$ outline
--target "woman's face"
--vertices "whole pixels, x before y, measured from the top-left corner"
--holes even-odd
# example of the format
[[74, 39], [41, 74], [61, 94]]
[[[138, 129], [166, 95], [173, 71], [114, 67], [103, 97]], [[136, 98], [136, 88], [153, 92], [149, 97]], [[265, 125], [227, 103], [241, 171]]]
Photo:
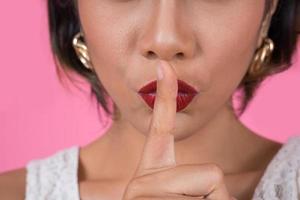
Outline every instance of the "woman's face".
[[147, 83], [156, 79], [156, 66], [160, 59], [166, 60], [174, 67], [179, 79], [183, 80], [201, 91], [185, 109], [177, 113], [175, 130], [174, 134], [176, 138], [183, 138], [192, 134], [203, 126], [228, 104], [230, 98], [245, 74], [257, 45], [261, 22], [264, 15], [265, 1], [259, 0], [118, 0], [78, 0], [78, 6], [80, 19], [94, 69], [102, 83], [119, 109], [122, 117], [142, 133], [146, 134], [150, 123], [152, 111], [138, 94], [138, 90]]

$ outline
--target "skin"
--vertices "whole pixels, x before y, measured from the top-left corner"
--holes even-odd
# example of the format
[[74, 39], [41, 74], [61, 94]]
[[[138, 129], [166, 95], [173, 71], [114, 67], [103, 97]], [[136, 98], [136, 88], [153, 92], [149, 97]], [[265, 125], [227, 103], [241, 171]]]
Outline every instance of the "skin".
[[[266, 167], [282, 145], [263, 137], [244, 126], [238, 119], [231, 108], [230, 98], [247, 71], [255, 50], [266, 35], [271, 17], [277, 5], [276, 1], [267, 16], [264, 17], [264, 1], [258, 0], [179, 0], [142, 1], [104, 0], [77, 0], [82, 29], [93, 65], [93, 69], [117, 106], [118, 117], [104, 135], [80, 149], [79, 168], [79, 186], [81, 198], [85, 200], [96, 199], [149, 199], [157, 194], [157, 199], [167, 199], [168, 194], [173, 199], [197, 199], [209, 193], [208, 199], [217, 200], [228, 200], [234, 196], [239, 199], [250, 199]], [[176, 89], [176, 79], [182, 79], [200, 91], [185, 110], [176, 113], [174, 97]], [[159, 88], [157, 92], [155, 110], [150, 109], [137, 93], [142, 86], [150, 81], [157, 79], [156, 70], [161, 62], [163, 67], [164, 77], [159, 83]], [[0, 185], [5, 183], [3, 177], [13, 177], [7, 174], [0, 176]], [[25, 177], [24, 169], [20, 173], [19, 177]], [[20, 181], [18, 185], [25, 186], [24, 181]], [[140, 198], [146, 195], [150, 198]]]
[[[78, 0], [78, 6], [82, 28], [93, 66], [102, 83], [117, 106], [119, 117], [101, 139], [83, 148], [81, 152], [81, 163], [80, 190], [83, 197], [89, 199], [93, 196], [120, 199], [124, 193], [128, 193], [130, 183], [136, 178], [135, 170], [139, 165], [139, 161], [148, 155], [142, 155], [144, 144], [152, 143], [144, 140], [149, 138], [153, 122], [154, 111], [143, 102], [137, 92], [144, 84], [156, 79], [156, 67], [161, 60], [172, 66], [176, 78], [183, 79], [195, 87], [200, 92], [193, 101], [185, 110], [175, 114], [174, 121], [167, 117], [168, 109], [162, 111], [155, 123], [159, 133], [163, 127], [174, 123], [172, 130], [161, 132], [167, 132], [174, 137], [175, 142], [174, 146], [176, 165], [213, 163], [212, 170], [219, 169], [225, 176], [219, 183], [226, 182], [228, 190], [224, 189], [218, 197], [210, 197], [214, 199], [228, 199], [230, 194], [242, 199], [250, 198], [256, 185], [268, 163], [282, 145], [261, 137], [247, 128], [235, 117], [230, 104], [230, 98], [246, 72], [255, 50], [260, 44], [268, 29], [271, 17], [276, 7], [277, 1], [264, 19], [264, 1], [257, 0], [201, 1], [110, 1], [106, 0], [100, 1], [92, 0], [88, 1]], [[164, 152], [173, 152], [169, 149], [171, 144], [162, 143], [158, 148], [152, 147], [152, 151], [157, 152], [155, 163], [160, 167], [158, 160], [171, 159], [170, 155], [163, 158]], [[160, 189], [162, 183], [153, 182], [150, 187], [156, 186]], [[161, 98], [168, 102], [168, 97], [169, 91]], [[194, 170], [186, 168], [185, 174]], [[95, 178], [99, 183], [90, 182]], [[145, 186], [138, 189], [146, 191]], [[213, 184], [214, 180], [205, 180]], [[111, 186], [106, 186], [110, 180]], [[105, 155], [109, 151], [109, 157]], [[175, 171], [172, 177], [176, 177]], [[186, 179], [183, 183], [188, 184]], [[128, 199], [133, 198], [130, 194]]]

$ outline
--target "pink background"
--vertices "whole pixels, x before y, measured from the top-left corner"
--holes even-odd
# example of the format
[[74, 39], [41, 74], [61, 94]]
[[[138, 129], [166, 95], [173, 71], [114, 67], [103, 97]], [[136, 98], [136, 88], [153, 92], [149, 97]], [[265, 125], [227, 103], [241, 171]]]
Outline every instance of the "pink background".
[[[0, 172], [24, 166], [29, 160], [44, 157], [52, 154], [58, 150], [75, 145], [84, 145], [104, 133], [110, 124], [110, 120], [100, 123], [97, 113], [96, 101], [89, 98], [89, 86], [84, 82], [80, 85], [85, 90], [81, 91], [71, 84], [67, 84], [67, 88], [63, 87], [58, 80], [50, 52], [48, 43], [47, 20], [45, 9], [45, 1], [35, 0], [25, 1], [3, 1], [0, 6], [1, 42], [0, 54], [1, 58], [0, 77]], [[300, 80], [300, 64], [295, 64], [290, 70], [272, 77], [265, 81], [249, 108], [241, 119], [247, 126], [264, 136], [275, 140], [285, 142], [291, 135], [300, 135], [300, 96], [299, 92]]]

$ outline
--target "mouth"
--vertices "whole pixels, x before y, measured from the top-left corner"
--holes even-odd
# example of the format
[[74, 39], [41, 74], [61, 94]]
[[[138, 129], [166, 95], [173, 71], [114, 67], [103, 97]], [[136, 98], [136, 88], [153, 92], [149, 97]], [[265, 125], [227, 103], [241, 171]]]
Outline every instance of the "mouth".
[[[177, 103], [176, 112], [179, 112], [186, 108], [191, 102], [195, 96], [199, 93], [195, 88], [182, 80], [178, 80], [178, 89], [176, 101]], [[154, 108], [157, 86], [157, 81], [152, 81], [141, 88], [138, 92], [139, 94], [149, 107], [152, 109]]]

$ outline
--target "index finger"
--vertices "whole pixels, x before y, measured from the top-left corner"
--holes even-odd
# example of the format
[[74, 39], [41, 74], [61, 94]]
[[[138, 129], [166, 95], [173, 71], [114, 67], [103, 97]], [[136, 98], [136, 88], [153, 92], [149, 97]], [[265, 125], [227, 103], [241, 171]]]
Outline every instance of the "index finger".
[[[177, 77], [175, 72], [171, 65], [164, 61], [160, 61], [160, 65], [158, 69], [158, 73], [157, 88], [153, 113], [149, 129], [149, 132], [146, 138], [143, 151], [140, 162], [136, 171], [135, 176], [139, 176], [159, 170], [165, 168], [171, 167], [176, 165], [175, 157], [174, 140], [174, 136], [171, 134], [175, 126], [176, 108], [177, 104], [176, 100], [178, 91], [178, 86]], [[159, 77], [159, 73], [164, 76], [161, 80]]]

